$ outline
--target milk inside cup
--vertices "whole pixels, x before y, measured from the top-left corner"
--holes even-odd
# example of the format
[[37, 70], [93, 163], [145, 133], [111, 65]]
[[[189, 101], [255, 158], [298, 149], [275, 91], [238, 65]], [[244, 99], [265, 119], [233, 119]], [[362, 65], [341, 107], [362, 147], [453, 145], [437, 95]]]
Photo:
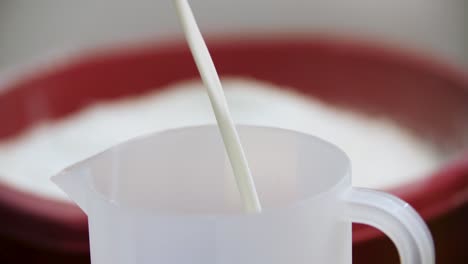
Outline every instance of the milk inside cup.
[[351, 223], [355, 222], [373, 225], [387, 234], [395, 243], [403, 263], [434, 263], [434, 252], [432, 238], [424, 222], [408, 204], [389, 194], [351, 187], [351, 166], [346, 154], [333, 145], [311, 135], [273, 127], [237, 126], [264, 207], [261, 214], [244, 213], [227, 155], [215, 124], [163, 131], [137, 138], [116, 146], [66, 169], [52, 178], [88, 216], [92, 263], [159, 263], [178, 264], [182, 263], [235, 264], [332, 263], [351, 264]]

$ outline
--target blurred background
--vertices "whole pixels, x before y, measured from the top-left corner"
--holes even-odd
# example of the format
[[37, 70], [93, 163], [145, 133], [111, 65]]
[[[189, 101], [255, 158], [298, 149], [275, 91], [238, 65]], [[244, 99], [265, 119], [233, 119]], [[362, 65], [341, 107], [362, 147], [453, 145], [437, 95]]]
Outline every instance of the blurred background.
[[[191, 5], [223, 79], [234, 118], [238, 122], [279, 126], [303, 131], [323, 137], [344, 149], [353, 159], [355, 185], [389, 191], [408, 201], [426, 220], [434, 235], [439, 263], [464, 263], [467, 257], [468, 185], [468, 2], [464, 0], [249, 0], [192, 0]], [[41, 1], [1, 0], [0, 5], [0, 180], [0, 262], [26, 263], [33, 260], [37, 263], [89, 263], [86, 217], [47, 179], [61, 169], [108, 147], [138, 135], [168, 128], [214, 121], [192, 60], [182, 36], [172, 1], [124, 0]], [[354, 263], [397, 263], [398, 257], [391, 242], [375, 229], [355, 225], [354, 230]]]
[[[212, 1], [194, 0], [192, 5], [204, 32], [219, 31], [247, 31], [256, 32], [266, 30], [308, 31], [366, 37], [428, 53], [458, 64], [467, 65], [468, 34], [466, 29], [467, 3], [463, 0], [403, 0], [385, 1], [360, 0], [344, 1], [334, 0], [294, 1], [293, 5], [285, 1], [271, 1], [261, 0], [236, 4], [228, 0]], [[137, 0], [131, 3], [123, 0], [71, 1], [45, 0], [39, 2], [3, 0], [0, 7], [0, 68], [4, 69], [62, 51], [76, 50], [121, 42], [132, 42], [177, 34], [180, 32], [170, 1]]]

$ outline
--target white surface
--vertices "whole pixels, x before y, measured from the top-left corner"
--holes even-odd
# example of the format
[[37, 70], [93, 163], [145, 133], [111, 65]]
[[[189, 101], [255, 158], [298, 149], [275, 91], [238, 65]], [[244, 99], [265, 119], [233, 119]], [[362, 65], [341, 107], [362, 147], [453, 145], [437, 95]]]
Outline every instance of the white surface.
[[187, 0], [174, 0], [175, 4], [182, 27], [185, 33], [186, 38], [206, 89], [217, 123], [220, 132], [232, 167], [238, 188], [244, 203], [245, 210], [249, 212], [261, 212], [261, 205], [256, 190], [245, 154], [228, 106], [221, 83], [221, 82], [212, 59]]
[[[230, 32], [297, 31], [335, 33], [364, 36], [427, 52], [433, 55], [445, 58], [453, 62], [468, 65], [468, 6], [467, 0], [275, 0], [192, 0], [191, 3], [203, 32], [218, 32], [226, 34]], [[164, 40], [169, 34], [182, 36], [171, 0], [82, 0], [78, 1], [54, 0], [31, 1], [27, 0], [1, 0], [0, 5], [0, 71], [63, 50], [74, 50], [105, 45], [109, 43], [135, 41], [145, 39]]]
[[430, 233], [424, 222], [408, 204], [393, 196], [378, 192], [351, 188], [349, 159], [337, 148], [314, 137], [285, 130], [240, 126], [240, 131], [264, 207], [262, 214], [245, 214], [217, 126], [212, 125], [155, 134], [114, 148], [68, 169], [52, 179], [88, 214], [90, 238], [91, 260], [93, 264], [147, 264], [154, 263], [177, 264], [185, 263], [202, 264], [302, 264], [319, 263], [348, 264], [352, 263], [351, 244], [351, 221], [355, 220], [376, 226], [389, 235], [396, 244], [403, 264], [434, 264], [434, 249]]
[[[87, 109], [59, 123], [49, 124], [38, 127], [11, 142], [0, 143], [0, 179], [26, 190], [59, 199], [64, 199], [63, 193], [50, 182], [48, 178], [65, 167], [94, 154], [108, 147], [138, 135], [179, 126], [215, 123], [208, 97], [201, 82], [184, 82], [172, 86], [160, 93], [95, 106]], [[277, 126], [307, 132], [334, 143], [344, 150], [351, 157], [353, 168], [353, 183], [357, 186], [383, 188], [394, 186], [420, 178], [437, 168], [440, 162], [437, 154], [429, 147], [385, 120], [370, 120], [362, 116], [346, 112], [342, 112], [290, 92], [281, 91], [269, 84], [250, 80], [234, 79], [225, 79], [222, 84], [226, 90], [226, 97], [235, 122], [240, 123]]]

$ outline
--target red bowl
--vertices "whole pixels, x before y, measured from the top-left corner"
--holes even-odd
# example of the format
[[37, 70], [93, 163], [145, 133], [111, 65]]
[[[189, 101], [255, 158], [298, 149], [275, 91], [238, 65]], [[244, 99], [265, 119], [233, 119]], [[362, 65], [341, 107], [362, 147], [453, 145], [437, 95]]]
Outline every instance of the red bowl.
[[[394, 120], [415, 134], [442, 147], [453, 146], [453, 152], [462, 153], [468, 130], [468, 79], [464, 74], [430, 59], [411, 56], [403, 52], [368, 44], [329, 38], [314, 39], [301, 36], [288, 36], [288, 38], [253, 39], [245, 38], [211, 40], [209, 45], [221, 75], [242, 75], [271, 82], [293, 88], [302, 93], [344, 107], [352, 108], [370, 115], [385, 116]], [[114, 49], [67, 59], [55, 64], [36, 67], [34, 71], [4, 83], [0, 95], [0, 139], [7, 139], [27, 129], [40, 120], [49, 119], [58, 120], [96, 101], [109, 100], [159, 89], [173, 82], [199, 77], [189, 51], [184, 43], [176, 41], [172, 43], [146, 44], [142, 46], [123, 49]], [[89, 263], [87, 224], [85, 215], [74, 205], [46, 199], [16, 190], [12, 186], [0, 185], [0, 259], [18, 262], [32, 260], [38, 263]], [[463, 263], [468, 257], [468, 251], [463, 248], [468, 241], [468, 154], [421, 180], [390, 191], [412, 204], [428, 223], [434, 236], [439, 263]], [[354, 230], [354, 263], [395, 263], [399, 260], [396, 251], [390, 241], [375, 229], [355, 225]]]

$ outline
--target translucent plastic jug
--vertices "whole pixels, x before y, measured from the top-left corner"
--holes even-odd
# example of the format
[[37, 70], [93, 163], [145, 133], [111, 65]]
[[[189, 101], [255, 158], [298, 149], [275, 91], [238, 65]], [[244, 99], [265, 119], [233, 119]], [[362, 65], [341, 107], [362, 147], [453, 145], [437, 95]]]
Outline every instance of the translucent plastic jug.
[[283, 129], [251, 126], [238, 126], [264, 210], [261, 214], [247, 214], [243, 212], [235, 182], [217, 127], [209, 125], [160, 132], [135, 139], [114, 147], [67, 169], [52, 179], [88, 214], [92, 264], [112, 263], [217, 264], [351, 264], [351, 222], [363, 223], [378, 227], [394, 241], [404, 264], [434, 264], [434, 250], [430, 232], [421, 218], [406, 202], [386, 193], [351, 187], [351, 164], [345, 154], [335, 146], [313, 136]]

